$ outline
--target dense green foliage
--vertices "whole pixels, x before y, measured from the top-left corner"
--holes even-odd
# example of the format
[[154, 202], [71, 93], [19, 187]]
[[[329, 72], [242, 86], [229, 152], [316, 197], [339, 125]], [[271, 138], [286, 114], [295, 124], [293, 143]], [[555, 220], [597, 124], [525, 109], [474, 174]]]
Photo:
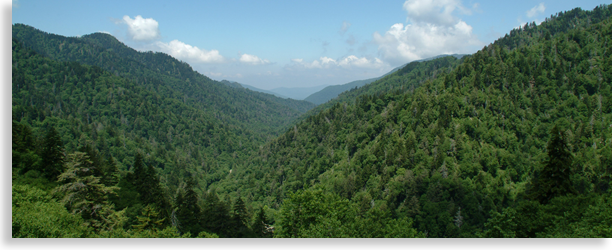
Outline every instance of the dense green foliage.
[[[73, 39], [44, 33], [23, 25], [13, 25], [13, 176], [12, 225], [14, 237], [612, 237], [612, 64], [612, 7], [603, 5], [591, 11], [574, 10], [555, 15], [540, 25], [528, 24], [472, 55], [458, 59], [452, 56], [412, 63], [372, 83], [350, 91], [314, 109], [289, 126], [308, 106], [211, 81], [163, 53], [139, 53], [100, 33]], [[273, 138], [281, 128], [285, 132]]]
[[[345, 93], [322, 107], [331, 106], [306, 118], [254, 155], [245, 167], [236, 169], [236, 177], [222, 181], [219, 185], [232, 188], [253, 197], [254, 201], [282, 211], [290, 207], [291, 192], [320, 189], [366, 208], [383, 207], [394, 219], [411, 218], [415, 228], [429, 237], [476, 237], [491, 229], [494, 214], [524, 206], [547, 206], [554, 210], [559, 222], [565, 217], [561, 206], [530, 201], [530, 190], [547, 193], [544, 199], [534, 198], [542, 202], [574, 193], [582, 200], [586, 194], [595, 193], [601, 196], [576, 204], [579, 219], [593, 201], [610, 194], [612, 143], [612, 95], [610, 58], [612, 33], [609, 6], [603, 6], [591, 12], [576, 10], [557, 16], [540, 26], [531, 26], [511, 32], [525, 42], [516, 48], [504, 47], [507, 37], [470, 56], [459, 59], [448, 57], [408, 65], [399, 71], [364, 87]], [[564, 22], [576, 23], [576, 28], [557, 33], [547, 30]], [[589, 13], [605, 13], [607, 18], [598, 23], [588, 22]], [[557, 223], [535, 229], [540, 236], [549, 235]], [[546, 221], [545, 217], [534, 216], [529, 219], [534, 223]], [[559, 137], [555, 125], [566, 135]], [[604, 229], [609, 221], [601, 221], [599, 225]], [[577, 218], [573, 225], [586, 225]], [[277, 225], [284, 226], [286, 222], [277, 220]], [[535, 233], [514, 236], [539, 236]], [[555, 148], [564, 148], [558, 153], [553, 152]], [[558, 145], [563, 139], [568, 144]], [[519, 209], [517, 213], [528, 213]], [[556, 172], [564, 174], [552, 176]]]

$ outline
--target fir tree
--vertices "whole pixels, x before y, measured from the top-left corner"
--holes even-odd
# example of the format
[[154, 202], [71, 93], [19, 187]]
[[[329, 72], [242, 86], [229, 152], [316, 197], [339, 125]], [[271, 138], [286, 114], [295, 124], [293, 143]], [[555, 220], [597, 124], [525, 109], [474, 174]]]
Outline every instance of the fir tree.
[[113, 204], [108, 202], [108, 195], [114, 193], [117, 187], [107, 187], [100, 182], [100, 177], [97, 177], [92, 174], [92, 163], [84, 152], [76, 152], [67, 155], [66, 170], [57, 179], [65, 184], [56, 188], [54, 192], [63, 195], [61, 202], [65, 204], [66, 208], [73, 214], [79, 214], [93, 227], [98, 230], [108, 230], [121, 227], [124, 221], [123, 212], [115, 212]]
[[85, 146], [80, 148], [79, 151], [82, 152], [86, 153], [92, 163], [92, 174], [97, 177], [102, 177], [103, 175], [103, 168], [104, 168], [102, 160], [100, 156], [95, 148], [88, 144]]
[[43, 145], [42, 156], [42, 171], [47, 179], [53, 181], [57, 180], [58, 176], [63, 172], [64, 168], [64, 149], [63, 144], [60, 137], [55, 128], [51, 127], [45, 137]]
[[137, 217], [140, 224], [136, 225], [132, 225], [136, 232], [141, 232], [145, 230], [151, 230], [156, 232], [162, 229], [164, 218], [161, 217], [154, 204], [149, 204], [143, 208], [142, 212], [142, 216]]
[[544, 164], [543, 168], [535, 179], [532, 189], [531, 196], [534, 199], [539, 201], [544, 204], [554, 197], [575, 193], [570, 177], [573, 157], [569, 150], [567, 140], [564, 133], [562, 133], [556, 125], [551, 131], [551, 138], [548, 144], [547, 149], [548, 160]]
[[[169, 214], [170, 206], [164, 195], [158, 177], [152, 165], [145, 165], [141, 154], [137, 154], [135, 158], [133, 176], [136, 190], [138, 193], [140, 202], [144, 205], [155, 204], [165, 218], [169, 218]], [[168, 223], [169, 219], [165, 221]]]
[[181, 190], [178, 195], [176, 201], [176, 217], [178, 221], [178, 227], [181, 233], [185, 233], [189, 232], [193, 236], [197, 236], [203, 229], [201, 225], [202, 223], [202, 218], [201, 209], [198, 205], [198, 198], [197, 194], [193, 189], [195, 185], [194, 181], [190, 179], [187, 181], [187, 185], [184, 190]]
[[248, 214], [243, 200], [239, 197], [234, 204], [231, 219], [233, 237], [240, 238], [252, 237], [251, 231], [248, 227], [248, 220], [250, 217]]
[[120, 178], [118, 169], [115, 161], [112, 156], [108, 156], [106, 160], [105, 168], [103, 172], [102, 181], [106, 186], [114, 186], [118, 184]]
[[222, 237], [229, 237], [231, 233], [230, 225], [231, 219], [229, 215], [229, 210], [226, 204], [221, 200], [218, 197], [215, 193], [209, 193], [206, 197], [204, 204], [203, 213], [204, 213], [203, 220], [203, 225], [205, 230], [216, 234]]
[[253, 236], [257, 238], [268, 238], [272, 237], [272, 231], [271, 233], [269, 222], [268, 222], [264, 212], [264, 208], [262, 207], [261, 207], [255, 218], [251, 227], [251, 228], [253, 232]]

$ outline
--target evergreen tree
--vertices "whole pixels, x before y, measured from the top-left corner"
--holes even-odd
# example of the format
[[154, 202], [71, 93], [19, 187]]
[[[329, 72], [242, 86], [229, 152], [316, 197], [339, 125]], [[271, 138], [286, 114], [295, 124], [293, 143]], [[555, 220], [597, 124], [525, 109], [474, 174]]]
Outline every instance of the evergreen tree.
[[534, 199], [539, 201], [544, 204], [554, 197], [559, 196], [576, 193], [572, 184], [570, 177], [573, 157], [568, 148], [568, 144], [565, 134], [559, 130], [556, 125], [551, 131], [551, 138], [548, 144], [547, 149], [548, 160], [543, 164], [545, 164], [543, 168], [535, 179], [532, 188], [531, 197]]
[[45, 177], [52, 181], [57, 180], [58, 176], [63, 172], [64, 168], [64, 149], [63, 144], [60, 137], [55, 128], [51, 127], [48, 131], [46, 135], [43, 144], [42, 155], [42, 172], [44, 173]]
[[36, 150], [33, 136], [30, 127], [26, 125], [18, 123], [13, 120], [12, 127], [12, 167], [19, 169], [19, 173], [23, 174], [30, 170], [37, 169], [39, 164], [40, 157], [36, 154]]
[[11, 133], [12, 149], [13, 151], [17, 149], [17, 124], [15, 121], [15, 114], [14, 112], [10, 115], [12, 115], [11, 120]]
[[103, 169], [102, 183], [107, 186], [114, 186], [118, 184], [120, 179], [119, 172], [115, 161], [112, 156], [109, 155], [106, 161], [105, 165], [105, 169]]
[[[140, 202], [144, 205], [155, 204], [165, 218], [169, 218], [169, 214], [170, 206], [164, 195], [163, 191], [162, 191], [159, 179], [152, 165], [145, 165], [141, 154], [137, 154], [135, 158], [133, 176], [136, 190], [138, 193]], [[167, 219], [164, 223], [169, 223]]]
[[231, 216], [231, 223], [233, 235], [231, 236], [238, 238], [243, 238], [252, 237], [252, 233], [248, 226], [248, 221], [250, 217], [248, 214], [243, 200], [239, 197], [236, 201], [233, 207], [233, 212]]
[[221, 237], [229, 237], [231, 234], [231, 230], [230, 226], [231, 218], [229, 214], [229, 210], [226, 204], [221, 200], [218, 197], [215, 193], [208, 193], [205, 200], [204, 204], [203, 213], [204, 213], [203, 220], [203, 225], [206, 231], [214, 233]]
[[150, 204], [145, 206], [142, 212], [142, 216], [138, 216], [139, 225], [132, 225], [136, 232], [141, 232], [147, 230], [152, 230], [154, 233], [162, 229], [164, 218], [161, 217], [154, 204]]
[[264, 212], [264, 208], [262, 207], [261, 207], [255, 218], [251, 227], [251, 228], [253, 232], [253, 236], [257, 238], [269, 238], [273, 236], [272, 233], [269, 228], [270, 228], [269, 222], [268, 222]]
[[187, 185], [184, 190], [179, 191], [179, 193], [176, 199], [176, 217], [178, 221], [178, 227], [181, 233], [185, 233], [189, 232], [193, 236], [197, 236], [203, 230], [202, 225], [202, 213], [201, 209], [198, 204], [198, 198], [197, 194], [193, 189], [195, 185], [194, 181], [191, 179], [187, 181]]
[[92, 174], [92, 163], [84, 152], [76, 152], [67, 155], [66, 167], [66, 171], [59, 176], [58, 181], [66, 183], [56, 188], [54, 192], [63, 195], [62, 201], [68, 210], [74, 214], [79, 214], [93, 227], [98, 230], [109, 230], [123, 226], [124, 219], [123, 212], [115, 212], [113, 204], [108, 202], [108, 195], [114, 193], [117, 187], [107, 187], [100, 182], [100, 177], [97, 177]]
[[100, 156], [95, 148], [88, 144], [85, 146], [80, 148], [79, 151], [82, 152], [86, 153], [92, 163], [92, 169], [91, 171], [94, 176], [98, 177], [102, 177], [103, 175], [103, 168], [104, 168], [102, 160]]

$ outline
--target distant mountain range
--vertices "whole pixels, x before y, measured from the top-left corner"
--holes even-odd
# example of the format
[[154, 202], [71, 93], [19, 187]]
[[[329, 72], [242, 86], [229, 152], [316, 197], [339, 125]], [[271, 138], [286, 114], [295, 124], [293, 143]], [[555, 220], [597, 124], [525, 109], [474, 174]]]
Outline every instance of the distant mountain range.
[[250, 90], [274, 95], [281, 98], [299, 100], [304, 100], [305, 97], [326, 87], [328, 85], [324, 85], [312, 87], [305, 87], [289, 88], [283, 87], [270, 90], [266, 90], [257, 88], [246, 84], [239, 83], [234, 81], [222, 80], [221, 82], [231, 87], [238, 88], [245, 88]]
[[[323, 85], [312, 87], [306, 87], [288, 88], [284, 87], [267, 90], [261, 89], [245, 84], [240, 83], [233, 81], [223, 80], [222, 83], [235, 88], [245, 88], [250, 90], [274, 95], [281, 98], [307, 101], [316, 105], [322, 104], [336, 97], [343, 92], [351, 89], [360, 87], [373, 82], [393, 73], [406, 66], [409, 63], [407, 63], [397, 67], [381, 76], [374, 78], [353, 81], [345, 84], [337, 85]], [[418, 62], [427, 61], [447, 56], [453, 56], [459, 59], [466, 54], [454, 54], [450, 55], [445, 54], [415, 61]]]
[[286, 96], [293, 99], [299, 100], [303, 100], [310, 95], [323, 89], [329, 85], [319, 85], [321, 86], [307, 87], [288, 88], [286, 87], [277, 88], [270, 90], [270, 91], [275, 93], [279, 95]]
[[243, 88], [258, 92], [269, 94], [282, 98], [286, 98], [285, 99], [289, 98], [289, 97], [273, 92], [274, 91], [260, 89], [246, 84], [239, 83], [234, 81], [222, 80], [221, 82], [229, 86], [236, 88]]
[[[362, 80], [358, 80], [350, 82], [345, 84], [328, 86], [321, 90], [308, 96], [304, 100], [318, 105], [322, 104], [336, 97], [343, 92], [354, 88], [358, 88], [367, 84], [371, 83], [388, 75], [395, 72], [404, 67], [409, 63], [407, 63], [395, 68], [387, 73], [379, 77]], [[424, 59], [417, 60], [417, 62], [427, 61], [447, 56], [453, 56], [459, 59], [466, 55], [464, 54], [454, 54], [450, 55], [444, 54]]]

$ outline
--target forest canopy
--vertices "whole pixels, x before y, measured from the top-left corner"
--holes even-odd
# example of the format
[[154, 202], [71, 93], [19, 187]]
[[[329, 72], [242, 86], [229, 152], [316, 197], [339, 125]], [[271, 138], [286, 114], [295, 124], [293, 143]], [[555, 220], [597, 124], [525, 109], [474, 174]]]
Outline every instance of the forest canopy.
[[369, 84], [345, 92], [316, 108], [312, 103], [279, 98], [214, 81], [194, 71], [189, 65], [162, 53], [136, 52], [108, 34], [96, 33], [75, 39], [48, 33], [17, 23], [12, 28], [12, 237], [308, 237], [434, 237], [612, 237], [612, 19], [612, 8], [603, 4], [590, 11], [576, 9], [555, 14], [538, 25], [530, 23], [516, 29], [475, 53], [459, 58], [448, 56], [410, 64]]

